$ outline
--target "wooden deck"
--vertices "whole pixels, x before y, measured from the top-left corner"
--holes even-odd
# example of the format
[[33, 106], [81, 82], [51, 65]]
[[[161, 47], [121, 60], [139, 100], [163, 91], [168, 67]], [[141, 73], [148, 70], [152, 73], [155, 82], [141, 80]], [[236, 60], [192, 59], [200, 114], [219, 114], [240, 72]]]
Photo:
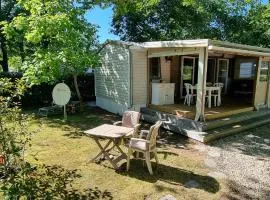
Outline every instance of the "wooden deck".
[[[219, 106], [221, 107], [216, 107], [208, 108], [206, 105], [205, 112], [205, 117], [206, 121], [218, 119], [223, 118], [237, 114], [254, 110], [254, 107], [251, 106], [246, 104], [242, 104], [236, 103], [238, 104], [226, 104]], [[180, 104], [164, 105], [149, 105], [149, 108], [162, 112], [168, 113], [179, 116], [194, 120], [195, 118], [196, 109], [195, 105], [188, 106], [183, 104], [184, 103], [178, 103]]]

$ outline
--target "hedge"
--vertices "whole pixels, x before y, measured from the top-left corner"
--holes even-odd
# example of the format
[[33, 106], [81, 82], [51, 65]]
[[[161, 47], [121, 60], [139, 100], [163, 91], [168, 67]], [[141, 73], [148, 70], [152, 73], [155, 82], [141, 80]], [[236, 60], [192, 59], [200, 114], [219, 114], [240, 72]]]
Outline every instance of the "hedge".
[[[63, 82], [63, 81], [57, 81], [54, 85], [43, 83], [39, 85], [32, 86], [32, 88], [28, 90], [22, 98], [21, 102], [23, 107], [33, 107], [50, 105], [52, 102], [52, 91], [55, 85], [60, 82]], [[78, 77], [78, 84], [82, 97], [84, 101], [91, 101], [95, 100], [95, 86], [94, 75], [92, 72], [91, 74], [87, 74], [79, 76]], [[74, 85], [73, 81], [73, 77], [69, 77], [64, 80], [64, 82], [65, 83], [70, 87], [72, 94], [71, 100], [77, 101], [78, 99], [76, 94]], [[0, 73], [0, 78], [7, 77], [5, 78], [10, 78], [14, 81], [15, 79], [23, 77], [21, 73]]]

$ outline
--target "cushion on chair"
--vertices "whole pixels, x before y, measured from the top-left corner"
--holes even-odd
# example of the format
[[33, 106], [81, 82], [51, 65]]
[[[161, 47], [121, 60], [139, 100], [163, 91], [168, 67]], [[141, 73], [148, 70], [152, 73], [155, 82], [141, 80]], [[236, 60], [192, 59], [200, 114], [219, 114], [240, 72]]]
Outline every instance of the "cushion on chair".
[[130, 146], [132, 149], [143, 150], [141, 151], [146, 151], [146, 145], [147, 147], [146, 143], [147, 145], [146, 141], [139, 140], [133, 139], [131, 139], [130, 142]]
[[140, 113], [135, 111], [127, 111], [125, 112], [124, 112], [122, 120], [122, 126], [126, 127], [133, 128], [139, 123]]

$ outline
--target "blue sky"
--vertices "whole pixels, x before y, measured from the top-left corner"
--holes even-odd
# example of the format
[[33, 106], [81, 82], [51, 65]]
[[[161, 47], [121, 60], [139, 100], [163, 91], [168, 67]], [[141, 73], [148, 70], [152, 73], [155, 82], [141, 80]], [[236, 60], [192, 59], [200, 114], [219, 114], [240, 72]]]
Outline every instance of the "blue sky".
[[111, 33], [110, 33], [112, 17], [113, 15], [112, 7], [106, 8], [107, 9], [102, 9], [98, 7], [95, 8], [87, 13], [86, 16], [87, 20], [92, 23], [99, 26], [98, 31], [99, 41], [102, 43], [108, 39], [115, 40], [119, 40], [119, 37]]

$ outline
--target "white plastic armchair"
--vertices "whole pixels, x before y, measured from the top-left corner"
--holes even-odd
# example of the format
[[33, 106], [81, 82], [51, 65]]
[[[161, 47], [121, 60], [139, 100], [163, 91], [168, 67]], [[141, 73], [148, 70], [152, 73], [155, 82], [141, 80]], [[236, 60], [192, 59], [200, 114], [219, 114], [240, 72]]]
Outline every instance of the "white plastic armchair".
[[197, 96], [196, 95], [194, 92], [194, 86], [188, 83], [183, 84], [185, 85], [186, 92], [185, 101], [184, 99], [184, 104], [187, 104], [189, 107], [192, 102], [193, 104], [193, 98]]
[[217, 105], [220, 106], [221, 104], [221, 95], [224, 85], [224, 83], [216, 83], [215, 82], [214, 87], [219, 87], [219, 96], [220, 94], [219, 98], [219, 102], [217, 102]]
[[[140, 138], [131, 138], [129, 146], [127, 161], [127, 171], [129, 170], [130, 164], [130, 157], [133, 153], [133, 151], [138, 152], [142, 152], [144, 155], [149, 173], [150, 173], [152, 176], [153, 172], [151, 165], [150, 157], [150, 153], [153, 152], [155, 157], [156, 163], [158, 163], [158, 160], [156, 146], [156, 139], [159, 132], [160, 126], [162, 125], [162, 121], [158, 121], [155, 125], [151, 126], [149, 131], [144, 131], [146, 130], [141, 131]], [[146, 138], [144, 140], [143, 137], [145, 135], [147, 134]]]
[[140, 117], [140, 113], [135, 111], [126, 111], [123, 113], [122, 120], [123, 121], [118, 121], [112, 124], [115, 125], [131, 128], [134, 128], [134, 130], [131, 136], [134, 137], [138, 137], [138, 132], [141, 125], [142, 124], [139, 124]]

